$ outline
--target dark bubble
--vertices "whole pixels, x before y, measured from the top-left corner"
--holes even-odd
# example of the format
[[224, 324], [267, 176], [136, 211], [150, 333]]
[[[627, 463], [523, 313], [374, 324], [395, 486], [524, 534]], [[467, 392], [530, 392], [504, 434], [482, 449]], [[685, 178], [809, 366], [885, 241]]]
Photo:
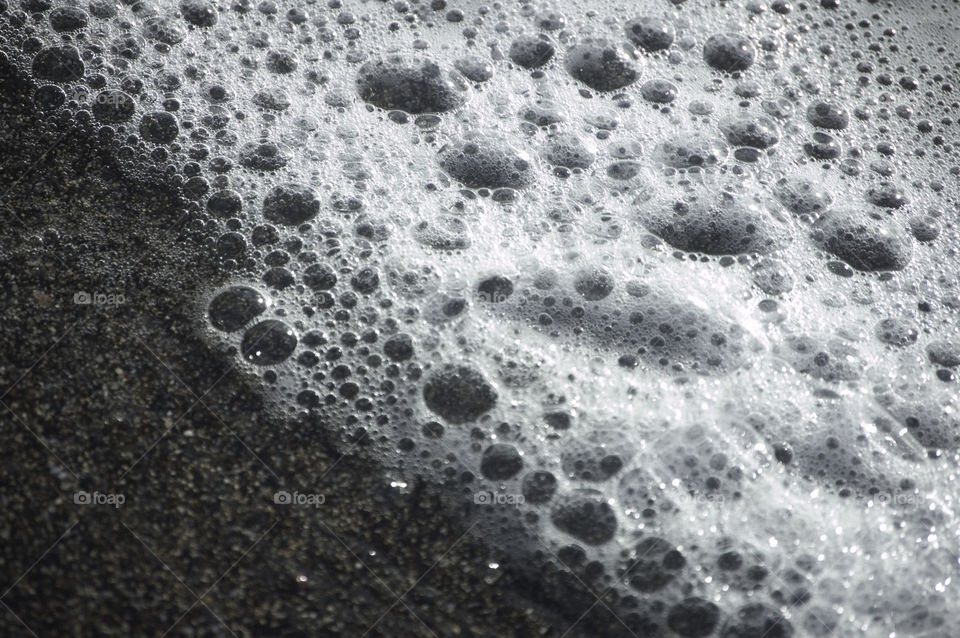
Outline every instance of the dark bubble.
[[426, 406], [433, 412], [449, 422], [457, 424], [475, 420], [496, 406], [498, 395], [496, 390], [490, 385], [479, 371], [467, 365], [445, 364], [438, 369], [430, 373], [424, 385], [423, 396]]
[[403, 299], [418, 299], [437, 291], [440, 285], [440, 275], [434, 266], [422, 263], [420, 264], [396, 264], [386, 269], [386, 278], [394, 293]]
[[32, 68], [33, 73], [38, 79], [59, 82], [66, 82], [79, 80], [83, 78], [85, 68], [78, 49], [73, 46], [64, 46], [60, 47], [48, 47], [38, 52], [33, 61]]
[[539, 28], [550, 31], [561, 29], [567, 24], [567, 19], [563, 14], [556, 11], [546, 11], [539, 14], [536, 19], [536, 23]]
[[559, 497], [551, 510], [551, 520], [558, 529], [589, 545], [600, 545], [612, 540], [617, 528], [617, 520], [613, 509], [606, 501], [602, 493], [594, 490], [580, 489]]
[[683, 638], [702, 638], [711, 634], [717, 626], [720, 616], [719, 607], [713, 603], [699, 597], [690, 597], [671, 607], [667, 615], [667, 623], [671, 630]]
[[545, 503], [552, 499], [557, 489], [558, 485], [557, 480], [552, 473], [545, 471], [534, 471], [524, 476], [521, 485], [521, 491], [524, 497], [526, 503], [539, 504]]
[[900, 208], [909, 203], [909, 199], [904, 190], [896, 184], [889, 182], [882, 182], [869, 188], [866, 194], [867, 201], [877, 206], [888, 208]]
[[417, 60], [407, 61], [395, 56], [386, 59], [366, 63], [360, 69], [357, 81], [359, 95], [365, 101], [375, 106], [388, 110], [400, 110], [413, 114], [446, 112], [462, 106], [464, 100], [444, 78], [440, 67], [434, 62], [427, 60]]
[[619, 472], [632, 457], [633, 453], [630, 444], [625, 435], [614, 430], [595, 430], [583, 437], [569, 440], [560, 455], [562, 469], [567, 476], [576, 480], [591, 481], [606, 481]]
[[131, 96], [120, 90], [109, 89], [99, 93], [93, 100], [92, 111], [95, 118], [99, 121], [106, 123], [120, 123], [130, 120], [135, 112], [135, 102]]
[[140, 134], [144, 141], [160, 144], [168, 144], [176, 140], [179, 133], [179, 126], [177, 120], [172, 114], [162, 111], [146, 113], [141, 119], [139, 127]]
[[365, 206], [364, 200], [359, 197], [350, 196], [344, 193], [336, 192], [331, 195], [330, 202], [331, 206], [336, 210], [343, 213], [354, 213], [363, 210]]
[[737, 83], [733, 90], [735, 94], [743, 98], [755, 98], [762, 94], [763, 88], [760, 83], [753, 81], [742, 81]]
[[317, 291], [324, 291], [333, 288], [337, 282], [337, 276], [331, 267], [325, 264], [312, 264], [304, 271], [302, 279], [305, 285], [312, 290]]
[[605, 298], [610, 295], [614, 288], [614, 280], [612, 274], [607, 270], [600, 268], [580, 269], [574, 276], [574, 289], [585, 299], [589, 301], [597, 301]]
[[[310, 408], [319, 406], [321, 402], [320, 396], [312, 390], [305, 390], [298, 393], [296, 397], [297, 404], [306, 407]], [[301, 360], [305, 354], [298, 357], [298, 363]]]
[[156, 87], [163, 91], [170, 92], [175, 91], [181, 87], [183, 83], [182, 79], [176, 72], [170, 71], [165, 71], [158, 74], [156, 78]]
[[841, 106], [831, 103], [823, 101], [817, 101], [808, 108], [806, 114], [808, 121], [816, 127], [838, 130], [844, 129], [848, 126], [849, 120], [849, 114], [847, 110]]
[[207, 209], [213, 214], [219, 217], [226, 218], [234, 217], [242, 210], [242, 202], [239, 194], [229, 189], [214, 192], [207, 201]]
[[778, 144], [780, 137], [779, 129], [776, 124], [768, 118], [761, 116], [749, 116], [745, 115], [732, 118], [727, 118], [720, 123], [720, 127], [729, 143], [736, 146], [742, 146], [760, 149], [766, 149]]
[[657, 537], [647, 537], [638, 542], [633, 551], [628, 554], [621, 576], [635, 589], [643, 593], [651, 593], [661, 590], [673, 581], [677, 574], [686, 564], [686, 560], [678, 550], [670, 543], [664, 539]]
[[637, 46], [651, 52], [660, 51], [670, 47], [674, 40], [674, 29], [670, 23], [660, 18], [645, 16], [632, 19], [627, 22], [624, 29], [627, 37]]
[[642, 156], [643, 152], [642, 146], [637, 142], [627, 142], [625, 143], [614, 144], [609, 147], [609, 151], [612, 156], [619, 159], [634, 159]]
[[391, 234], [390, 228], [385, 224], [373, 221], [365, 216], [361, 216], [356, 222], [354, 227], [357, 235], [378, 243], [385, 242], [390, 238]]
[[667, 104], [671, 103], [676, 99], [678, 91], [677, 87], [673, 83], [663, 79], [654, 79], [646, 82], [640, 87], [641, 96], [647, 101], [656, 104]]
[[55, 8], [50, 14], [48, 18], [51, 26], [55, 31], [64, 32], [78, 30], [83, 28], [87, 25], [88, 19], [87, 13], [78, 7], [68, 6]]
[[254, 364], [264, 366], [277, 364], [287, 359], [295, 350], [297, 343], [297, 335], [289, 325], [279, 320], [266, 320], [257, 324], [245, 332], [241, 345], [241, 351], [245, 359]]
[[452, 144], [441, 151], [440, 158], [440, 165], [449, 175], [469, 188], [507, 188], [518, 189], [530, 185], [534, 179], [533, 164], [528, 156], [498, 141], [487, 139], [473, 139], [456, 144]]
[[409, 360], [414, 354], [414, 349], [412, 337], [408, 334], [404, 333], [399, 333], [390, 337], [384, 342], [383, 347], [384, 354], [390, 359], [397, 362]]
[[284, 90], [277, 88], [268, 88], [255, 92], [251, 99], [254, 104], [264, 109], [279, 111], [285, 111], [291, 104], [290, 96]]
[[372, 267], [364, 267], [355, 272], [350, 280], [351, 287], [357, 292], [361, 294], [368, 295], [373, 293], [380, 287], [380, 276], [378, 270]]
[[504, 301], [512, 295], [514, 291], [514, 287], [513, 283], [509, 278], [499, 275], [495, 275], [486, 278], [480, 281], [477, 286], [477, 299], [489, 303], [499, 303]]
[[928, 344], [926, 351], [928, 358], [932, 363], [949, 368], [960, 366], [960, 342], [940, 341], [935, 341]]
[[755, 285], [768, 295], [780, 295], [791, 291], [794, 286], [794, 277], [783, 262], [773, 259], [765, 259], [754, 267], [752, 280]]
[[[793, 460], [794, 454], [791, 444], [784, 442], [773, 444], [774, 457], [780, 464], [789, 465]], [[749, 570], [748, 571], [748, 575], [750, 575]]]
[[721, 570], [728, 571], [738, 571], [743, 565], [743, 558], [740, 553], [733, 551], [728, 551], [720, 554], [717, 560], [717, 565]]
[[899, 347], [903, 347], [911, 345], [917, 341], [918, 333], [916, 329], [909, 323], [903, 319], [893, 318], [886, 318], [877, 323], [874, 333], [880, 342]]
[[880, 402], [890, 414], [906, 427], [911, 436], [925, 448], [954, 451], [960, 448], [960, 423], [953, 409], [947, 405], [942, 405], [935, 401], [900, 401], [889, 395], [879, 397]]
[[833, 195], [821, 184], [805, 178], [789, 176], [780, 179], [775, 183], [773, 192], [783, 206], [795, 214], [815, 217], [826, 210], [833, 202]]
[[757, 163], [762, 159], [763, 155], [762, 151], [760, 149], [749, 147], [741, 147], [734, 150], [733, 155], [736, 160], [746, 163]]
[[486, 82], [492, 78], [494, 74], [494, 70], [492, 64], [488, 61], [477, 56], [469, 55], [456, 59], [454, 63], [454, 67], [467, 78], [474, 82]]
[[724, 33], [711, 36], [706, 42], [703, 49], [703, 59], [709, 66], [721, 71], [730, 72], [745, 71], [753, 65], [755, 57], [755, 49], [748, 38], [738, 34]]
[[260, 246], [278, 243], [280, 239], [279, 233], [275, 227], [271, 225], [259, 225], [252, 230], [251, 239], [254, 245]]
[[511, 44], [509, 51], [509, 57], [517, 65], [527, 69], [539, 68], [551, 60], [555, 53], [555, 47], [549, 38], [542, 34], [537, 35], [526, 35], [516, 38]]
[[293, 72], [297, 69], [299, 64], [297, 56], [291, 51], [283, 49], [268, 51], [266, 57], [266, 68], [270, 71], [277, 74], [288, 74]]
[[250, 169], [264, 171], [273, 171], [278, 170], [286, 165], [292, 157], [292, 152], [274, 142], [248, 142], [241, 147], [239, 154], [240, 165]]
[[302, 341], [307, 347], [316, 348], [327, 344], [328, 340], [326, 336], [323, 332], [316, 330], [310, 330], [303, 334]]
[[611, 163], [607, 168], [606, 172], [609, 177], [616, 180], [623, 181], [630, 180], [640, 174], [643, 166], [640, 162], [631, 160], [624, 160]]
[[909, 76], [905, 76], [899, 79], [900, 86], [905, 89], [911, 91], [917, 90], [920, 86], [917, 79]]
[[291, 183], [286, 183], [274, 187], [265, 197], [263, 203], [263, 217], [272, 222], [285, 225], [300, 225], [314, 218], [320, 210], [320, 200], [315, 190], [308, 186]]
[[584, 169], [589, 167], [594, 161], [597, 154], [587, 147], [579, 137], [571, 133], [559, 133], [551, 136], [548, 141], [545, 156], [550, 163], [556, 166]]
[[640, 513], [646, 518], [655, 518], [660, 511], [665, 511], [673, 506], [669, 499], [665, 498], [662, 490], [659, 486], [657, 481], [652, 479], [645, 470], [639, 468], [628, 471], [620, 477], [617, 493], [620, 505], [625, 509]]
[[[110, 46], [111, 52], [127, 60], [134, 60], [139, 58], [146, 43], [143, 38], [130, 34], [124, 34], [115, 39]], [[166, 90], [171, 90], [164, 88], [167, 79], [174, 78], [179, 79], [174, 73], [160, 73], [156, 81], [157, 85]]]
[[225, 259], [238, 259], [242, 257], [246, 250], [246, 240], [242, 235], [236, 232], [228, 232], [220, 236], [217, 241], [215, 248], [218, 255]]
[[861, 271], [875, 271], [902, 270], [910, 261], [912, 254], [910, 239], [903, 231], [890, 223], [875, 219], [856, 209], [836, 209], [821, 217], [814, 227], [813, 238], [823, 249]]
[[288, 10], [286, 14], [287, 20], [294, 24], [304, 24], [309, 19], [309, 15], [303, 9], [294, 7]]
[[727, 620], [720, 633], [720, 638], [793, 638], [794, 630], [790, 622], [785, 619], [781, 614], [761, 603], [751, 603], [739, 608], [735, 614]]
[[263, 275], [261, 279], [268, 286], [276, 290], [282, 290], [291, 286], [295, 283], [295, 278], [293, 274], [289, 269], [282, 267], [271, 267]]
[[909, 223], [911, 232], [915, 239], [921, 242], [930, 242], [935, 240], [939, 237], [941, 230], [940, 224], [935, 217], [924, 215], [920, 215], [910, 218]]
[[121, 81], [120, 86], [123, 91], [132, 95], [139, 95], [143, 92], [144, 86], [144, 82], [139, 78], [131, 76], [125, 76]]
[[642, 296], [616, 300], [612, 297], [596, 302], [597, 306], [567, 308], [566, 304], [520, 306], [529, 312], [528, 321], [539, 323], [537, 312], [551, 317], [551, 330], [588, 338], [600, 346], [623, 356], [627, 348], [636, 349], [632, 353], [655, 369], [667, 372], [695, 371], [700, 374], [721, 373], [742, 365], [744, 350], [744, 332], [742, 328], [704, 311], [696, 304], [673, 293], [658, 290]]
[[431, 248], [443, 250], [467, 249], [471, 244], [466, 223], [462, 219], [449, 215], [440, 215], [434, 220], [424, 220], [415, 225], [413, 232], [414, 237], [418, 243]]
[[523, 467], [523, 459], [516, 447], [509, 444], [498, 443], [490, 446], [484, 451], [481, 461], [481, 473], [487, 478], [493, 480], [503, 480], [511, 478], [521, 471]]
[[572, 415], [567, 412], [560, 411], [546, 412], [543, 417], [546, 424], [557, 430], [566, 430], [570, 428], [573, 420]]
[[603, 38], [590, 38], [573, 47], [567, 52], [566, 69], [571, 76], [597, 91], [612, 91], [621, 89], [635, 82], [641, 76], [634, 63], [629, 60], [627, 54], [616, 44]]
[[184, 19], [195, 26], [200, 27], [210, 27], [216, 24], [218, 19], [218, 15], [214, 6], [206, 0], [181, 0], [179, 7]]
[[832, 340], [825, 344], [805, 335], [787, 336], [786, 343], [788, 350], [784, 353], [798, 372], [830, 382], [855, 380], [859, 378], [863, 365], [862, 359], [854, 348], [838, 340]]
[[443, 297], [440, 309], [444, 318], [451, 318], [459, 315], [467, 308], [467, 300], [461, 297]]
[[658, 163], [668, 167], [681, 169], [702, 168], [715, 166], [725, 160], [729, 152], [727, 146], [722, 142], [709, 137], [703, 137], [693, 134], [682, 134], [672, 136], [662, 141], [654, 148], [653, 157]]
[[443, 437], [444, 433], [444, 428], [442, 424], [434, 421], [430, 421], [423, 425], [422, 432], [425, 437], [429, 439], [439, 439]]
[[838, 158], [841, 154], [841, 146], [839, 141], [832, 136], [821, 132], [815, 132], [809, 141], [805, 142], [803, 146], [805, 152], [811, 157], [818, 160], [830, 160]]
[[689, 252], [697, 252], [713, 255], [735, 255], [753, 253], [767, 253], [777, 248], [780, 242], [768, 214], [762, 209], [748, 205], [731, 193], [721, 192], [718, 196], [707, 199], [696, 197], [665, 204], [643, 216], [649, 230], [675, 248]]
[[641, 298], [647, 297], [651, 292], [651, 287], [642, 281], [632, 280], [625, 285], [625, 290], [630, 297]]
[[211, 301], [208, 308], [208, 314], [212, 325], [219, 330], [230, 332], [238, 330], [243, 327], [266, 310], [269, 305], [267, 298], [257, 290], [247, 286], [232, 286], [215, 296]]
[[762, 110], [769, 115], [778, 119], [788, 119], [792, 117], [794, 110], [794, 105], [786, 98], [781, 98], [770, 100], [763, 100], [761, 103]]
[[21, 0], [20, 5], [23, 9], [32, 13], [41, 13], [50, 9], [52, 5], [52, 0]]
[[113, 0], [91, 0], [89, 5], [90, 13], [97, 18], [108, 19], [117, 15], [117, 3]]
[[34, 102], [40, 110], [48, 112], [57, 109], [65, 103], [67, 97], [65, 91], [60, 87], [53, 85], [41, 85], [35, 92], [33, 98]]
[[143, 30], [143, 34], [147, 39], [154, 40], [167, 45], [174, 45], [183, 41], [186, 36], [186, 30], [170, 18], [162, 16], [154, 16], [147, 19], [144, 23]]

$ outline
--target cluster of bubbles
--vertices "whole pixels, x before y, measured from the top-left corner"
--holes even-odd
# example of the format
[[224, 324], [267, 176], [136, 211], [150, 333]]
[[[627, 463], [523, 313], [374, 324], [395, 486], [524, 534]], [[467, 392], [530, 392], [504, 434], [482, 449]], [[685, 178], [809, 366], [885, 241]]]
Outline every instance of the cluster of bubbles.
[[431, 477], [464, 501], [481, 490], [524, 496], [519, 508], [476, 507], [484, 530], [519, 561], [536, 554], [613, 595], [631, 633], [732, 638], [845, 635], [945, 636], [960, 633], [951, 581], [958, 567], [954, 482], [960, 438], [956, 378], [960, 360], [957, 229], [956, 55], [959, 10], [949, 2], [929, 6], [844, 0], [642, 3], [556, 3], [355, 2], [330, 0], [287, 5], [273, 0], [150, 2], [0, 0], [4, 19], [19, 26], [41, 112], [70, 108], [102, 124], [101, 135], [129, 165], [160, 164], [196, 204], [195, 222], [234, 280], [204, 297], [208, 333], [261, 375], [279, 409], [315, 416], [347, 441], [368, 443], [391, 473]]

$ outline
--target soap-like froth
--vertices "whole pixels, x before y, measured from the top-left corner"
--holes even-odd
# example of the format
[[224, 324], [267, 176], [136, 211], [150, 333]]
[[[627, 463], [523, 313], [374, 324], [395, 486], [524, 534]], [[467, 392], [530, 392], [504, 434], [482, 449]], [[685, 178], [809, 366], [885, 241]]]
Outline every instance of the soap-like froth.
[[[202, 292], [198, 321], [209, 340], [234, 348], [237, 363], [252, 376], [271, 378], [269, 406], [290, 416], [318, 415], [345, 442], [362, 430], [374, 441], [369, 451], [391, 475], [445, 483], [456, 466], [451, 513], [470, 505], [492, 547], [513, 556], [503, 567], [539, 561], [613, 589], [627, 623], [652, 635], [708, 636], [871, 635], [955, 635], [958, 630], [954, 585], [957, 523], [952, 485], [958, 442], [953, 401], [958, 363], [955, 105], [955, 55], [950, 48], [958, 10], [943, 4], [935, 23], [913, 6], [866, 2], [672, 3], [649, 7], [584, 5], [432, 8], [443, 3], [325, 3], [296, 8], [193, 0], [152, 6], [53, 3], [24, 44], [22, 64], [39, 84], [31, 98], [43, 114], [69, 108], [94, 119], [132, 172], [155, 165], [196, 202], [191, 228], [203, 229], [229, 277]], [[509, 506], [474, 500], [480, 493], [512, 498]]]

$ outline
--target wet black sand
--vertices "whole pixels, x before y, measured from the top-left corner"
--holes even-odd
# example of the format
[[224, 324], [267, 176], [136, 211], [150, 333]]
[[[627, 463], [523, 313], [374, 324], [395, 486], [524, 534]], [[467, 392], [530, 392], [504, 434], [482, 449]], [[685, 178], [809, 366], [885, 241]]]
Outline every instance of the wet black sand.
[[[487, 565], [494, 550], [465, 535], [467, 523], [453, 520], [422, 485], [397, 489], [364, 457], [362, 443], [343, 456], [324, 435], [323, 423], [273, 421], [261, 407], [261, 399], [231, 363], [229, 353], [211, 351], [195, 334], [194, 290], [225, 277], [202, 247], [209, 239], [189, 211], [197, 207], [152, 167], [139, 167], [143, 175], [126, 175], [111, 157], [110, 146], [94, 138], [95, 127], [66, 118], [55, 127], [43, 122], [23, 98], [30, 86], [5, 63], [0, 114], [0, 192], [4, 214], [0, 237], [3, 307], [0, 438], [5, 461], [0, 465], [0, 603], [0, 634], [7, 636], [442, 636], [562, 635], [517, 597], [517, 585]], [[272, 493], [281, 488], [326, 496], [319, 509], [275, 505]], [[75, 504], [77, 491], [123, 496], [121, 506]], [[88, 292], [95, 303], [75, 303], [76, 293]]]

